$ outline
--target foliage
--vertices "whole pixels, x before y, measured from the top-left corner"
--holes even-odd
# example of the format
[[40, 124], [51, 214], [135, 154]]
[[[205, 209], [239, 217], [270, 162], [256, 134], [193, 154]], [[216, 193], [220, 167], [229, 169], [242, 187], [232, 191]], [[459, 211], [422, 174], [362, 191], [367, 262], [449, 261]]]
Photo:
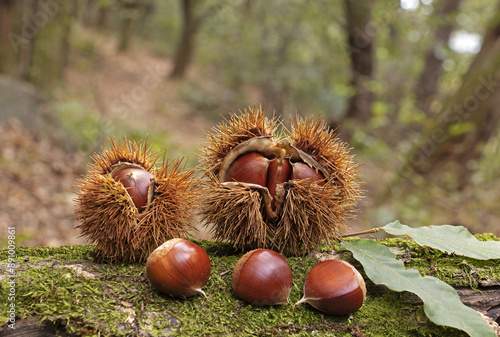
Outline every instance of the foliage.
[[[371, 240], [357, 240], [349, 242], [342, 242], [341, 247], [347, 249], [353, 253], [354, 258], [361, 263], [367, 276], [376, 284], [383, 284], [396, 291], [409, 291], [416, 294], [423, 300], [425, 313], [435, 324], [451, 326], [465, 331], [471, 336], [496, 336], [495, 332], [485, 322], [477, 312], [464, 305], [453, 288], [435, 277], [428, 276], [422, 277], [419, 272], [413, 269], [405, 269], [402, 261], [396, 259], [396, 255], [387, 248]], [[453, 253], [479, 259], [500, 259], [500, 242], [494, 241], [481, 242], [474, 237], [463, 227], [441, 226], [411, 228], [396, 221], [383, 227], [374, 229], [374, 231], [383, 230], [391, 234], [411, 236], [419, 245], [433, 247], [448, 253]]]
[[423, 246], [427, 246], [438, 249], [447, 253], [452, 254], [466, 256], [476, 259], [484, 260], [493, 259], [500, 259], [500, 243], [493, 241], [479, 241], [467, 231], [466, 227], [446, 225], [436, 226], [429, 226], [416, 228], [412, 228], [402, 224], [398, 221], [394, 221], [381, 228], [388, 233], [394, 235], [405, 235], [409, 236], [419, 244]]

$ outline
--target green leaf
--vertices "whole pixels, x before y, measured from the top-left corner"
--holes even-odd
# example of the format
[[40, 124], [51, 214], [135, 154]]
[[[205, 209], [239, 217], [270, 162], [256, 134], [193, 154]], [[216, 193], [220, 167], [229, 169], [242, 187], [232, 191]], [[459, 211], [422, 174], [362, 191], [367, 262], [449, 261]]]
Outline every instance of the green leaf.
[[500, 259], [500, 241], [478, 241], [465, 227], [459, 226], [444, 225], [436, 226], [429, 226], [414, 228], [402, 224], [398, 221], [394, 221], [381, 228], [388, 233], [394, 235], [406, 235], [411, 237], [419, 245], [432, 247], [447, 253], [465, 256], [481, 260], [496, 259]]
[[389, 289], [400, 292], [407, 291], [414, 293], [421, 298], [424, 304], [424, 310], [429, 319], [436, 324], [453, 327], [465, 331], [472, 337], [496, 337], [496, 334], [482, 318], [479, 313], [463, 304], [454, 288], [434, 277], [422, 277], [418, 271], [413, 269], [405, 269], [402, 261], [396, 259], [396, 255], [391, 252], [388, 248], [373, 241], [361, 239], [349, 242], [342, 241], [341, 247], [351, 251], [354, 257], [362, 264], [366, 274], [374, 283], [386, 285]]

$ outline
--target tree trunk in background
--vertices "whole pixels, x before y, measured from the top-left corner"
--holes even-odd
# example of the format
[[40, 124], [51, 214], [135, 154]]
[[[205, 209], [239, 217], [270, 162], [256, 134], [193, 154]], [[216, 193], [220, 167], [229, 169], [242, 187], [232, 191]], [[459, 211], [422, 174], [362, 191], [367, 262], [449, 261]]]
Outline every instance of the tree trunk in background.
[[179, 79], [183, 78], [192, 57], [194, 46], [194, 41], [199, 24], [199, 21], [194, 18], [194, 9], [196, 0], [181, 0], [182, 4], [183, 26], [181, 35], [176, 50], [174, 61], [174, 67], [169, 76], [170, 79]]
[[154, 0], [144, 0], [146, 1], [142, 1], [142, 11], [140, 17], [138, 21], [138, 26], [137, 30], [141, 32], [144, 31], [144, 28], [148, 22], [155, 12], [156, 8], [156, 6]]
[[[82, 21], [85, 26], [89, 26], [90, 27], [94, 26], [96, 19], [96, 14], [98, 6], [98, 1], [94, 0], [87, 0], [85, 4], [83, 6]], [[74, 1], [77, 2], [79, 1]]]
[[442, 22], [439, 22], [435, 30], [434, 40], [426, 54], [425, 61], [425, 65], [413, 90], [416, 101], [416, 106], [423, 111], [428, 117], [431, 114], [430, 107], [433, 97], [438, 91], [439, 81], [442, 74], [442, 68], [443, 58], [439, 56], [439, 49], [446, 49], [448, 41], [455, 25], [455, 16], [462, 0], [444, 0], [440, 3], [435, 4], [439, 7], [435, 15], [436, 18], [441, 18]]
[[133, 0], [125, 0], [121, 2], [121, 7], [122, 16], [120, 25], [119, 34], [118, 51], [123, 52], [127, 51], [129, 48], [131, 39], [133, 34], [135, 22], [134, 17], [135, 13], [140, 6], [139, 1]]
[[12, 75], [10, 70], [14, 67], [11, 66], [14, 64], [14, 56], [12, 48], [9, 40], [8, 35], [12, 30], [12, 13], [15, 2], [14, 0], [0, 0], [0, 73], [6, 73]]
[[104, 3], [101, 3], [98, 10], [97, 27], [100, 31], [103, 31], [107, 29], [109, 25], [110, 17], [111, 17], [113, 13], [112, 12], [113, 9], [111, 3], [106, 2], [102, 2]]
[[437, 179], [446, 170], [450, 170], [456, 174], [458, 188], [463, 188], [468, 183], [473, 172], [474, 162], [480, 159], [482, 154], [482, 146], [488, 141], [490, 137], [497, 134], [500, 117], [500, 69], [498, 65], [500, 61], [500, 9], [495, 15], [487, 28], [487, 32], [480, 52], [476, 55], [463, 79], [463, 84], [454, 96], [444, 103], [432, 126], [427, 129], [408, 157], [406, 166], [402, 175], [407, 175], [414, 171], [428, 179]]
[[[34, 35], [26, 40], [28, 40], [27, 44], [22, 47], [20, 51], [19, 72], [19, 77], [24, 80], [29, 81], [31, 76], [31, 72], [32, 68], [35, 49], [36, 38], [37, 34], [32, 34]], [[27, 4], [29, 7], [26, 11], [28, 18], [33, 18], [36, 13], [40, 9], [38, 0], [33, 0]]]
[[[283, 114], [285, 109], [285, 105], [287, 93], [287, 83], [282, 81], [276, 81], [276, 69], [279, 69], [279, 63], [287, 63], [289, 58], [288, 56], [288, 52], [290, 45], [294, 40], [293, 34], [288, 33], [282, 35], [280, 42], [275, 50], [269, 53], [269, 50], [261, 49], [259, 53], [258, 60], [261, 69], [265, 74], [265, 76], [260, 84], [261, 94], [262, 101], [266, 110], [272, 112], [276, 111], [279, 114]], [[262, 27], [261, 36], [261, 41], [265, 42], [269, 35], [269, 27]], [[293, 17], [289, 19], [293, 21]], [[270, 57], [270, 53], [274, 54]]]
[[58, 75], [59, 79], [62, 79], [64, 75], [64, 72], [68, 64], [71, 44], [70, 44], [72, 32], [73, 21], [77, 11], [76, 2], [72, 2], [66, 3], [61, 3], [61, 11], [60, 15], [61, 19], [61, 29], [60, 52], [60, 62], [58, 70]]
[[354, 119], [364, 124], [371, 118], [371, 105], [374, 100], [374, 94], [369, 87], [369, 83], [372, 78], [374, 62], [373, 57], [373, 42], [376, 32], [370, 27], [371, 13], [373, 8], [374, 0], [345, 0], [346, 20], [346, 31], [348, 46], [348, 50], [351, 62], [351, 84], [356, 93], [349, 99], [347, 110], [345, 116], [346, 119]]

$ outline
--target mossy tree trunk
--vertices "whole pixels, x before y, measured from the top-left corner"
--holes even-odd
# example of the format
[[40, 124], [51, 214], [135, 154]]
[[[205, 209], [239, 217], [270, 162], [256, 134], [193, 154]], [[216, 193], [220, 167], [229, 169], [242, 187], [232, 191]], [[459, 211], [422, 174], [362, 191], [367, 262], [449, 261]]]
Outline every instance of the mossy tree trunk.
[[[421, 301], [410, 293], [396, 293], [373, 283], [365, 276], [361, 267], [348, 252], [332, 251], [328, 248], [321, 252], [313, 252], [307, 256], [286, 258], [292, 269], [294, 285], [290, 295], [290, 304], [263, 308], [248, 305], [237, 298], [232, 290], [232, 270], [242, 253], [233, 251], [229, 244], [219, 244], [209, 241], [194, 241], [209, 253], [212, 266], [210, 279], [203, 289], [209, 297], [197, 296], [186, 299], [174, 299], [160, 294], [152, 288], [146, 276], [144, 263], [111, 265], [94, 263], [92, 256], [93, 246], [47, 247], [16, 248], [15, 285], [15, 301], [10, 300], [8, 249], [0, 250], [0, 335], [5, 336], [25, 336], [31, 333], [41, 335], [130, 335], [145, 336], [162, 335], [197, 336], [230, 335], [246, 336], [267, 335], [310, 334], [344, 336], [467, 336], [462, 331], [435, 325], [426, 318]], [[379, 242], [387, 246], [404, 261], [406, 267], [419, 270], [422, 274], [436, 277], [455, 287], [463, 302], [498, 321], [500, 301], [500, 277], [497, 260], [485, 261], [450, 256], [431, 249], [418, 246], [412, 240], [389, 239]], [[320, 261], [338, 257], [351, 262], [366, 278], [368, 291], [367, 298], [362, 308], [350, 316], [327, 316], [304, 303], [292, 310], [292, 304], [300, 299], [305, 278], [309, 270]], [[8, 328], [10, 303], [15, 303], [15, 329]]]

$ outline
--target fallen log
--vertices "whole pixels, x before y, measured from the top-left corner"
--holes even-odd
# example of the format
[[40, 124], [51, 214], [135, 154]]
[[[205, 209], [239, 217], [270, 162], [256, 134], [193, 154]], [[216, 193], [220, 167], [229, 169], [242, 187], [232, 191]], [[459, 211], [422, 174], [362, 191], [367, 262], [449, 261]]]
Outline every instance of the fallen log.
[[[208, 297], [197, 296], [186, 299], [175, 299], [159, 294], [150, 284], [145, 273], [145, 263], [116, 265], [94, 263], [92, 256], [93, 246], [36, 247], [16, 247], [15, 252], [15, 267], [8, 262], [9, 250], [0, 250], [0, 335], [5, 336], [36, 336], [121, 335], [146, 336], [165, 335], [188, 336], [239, 335], [243, 336], [292, 335], [379, 336], [386, 335], [409, 336], [467, 336], [463, 331], [433, 324], [425, 316], [420, 299], [411, 293], [398, 293], [370, 282], [348, 251], [339, 252], [326, 247], [320, 252], [313, 252], [307, 256], [287, 258], [293, 272], [294, 284], [290, 296], [290, 303], [296, 302], [302, 295], [302, 289], [307, 272], [322, 259], [339, 258], [352, 262], [365, 277], [368, 289], [367, 299], [360, 310], [349, 316], [330, 316], [320, 312], [308, 305], [301, 305], [292, 310], [292, 304], [261, 308], [247, 305], [236, 297], [231, 287], [233, 267], [243, 252], [234, 252], [229, 244], [220, 244], [210, 241], [195, 241], [210, 254], [212, 265], [211, 277], [204, 289]], [[493, 327], [497, 329], [500, 315], [500, 260], [480, 261], [446, 254], [414, 244], [413, 240], [399, 239], [385, 239], [378, 242], [390, 247], [405, 264], [406, 268], [415, 268], [423, 275], [432, 275], [455, 287], [463, 303], [481, 312]]]

